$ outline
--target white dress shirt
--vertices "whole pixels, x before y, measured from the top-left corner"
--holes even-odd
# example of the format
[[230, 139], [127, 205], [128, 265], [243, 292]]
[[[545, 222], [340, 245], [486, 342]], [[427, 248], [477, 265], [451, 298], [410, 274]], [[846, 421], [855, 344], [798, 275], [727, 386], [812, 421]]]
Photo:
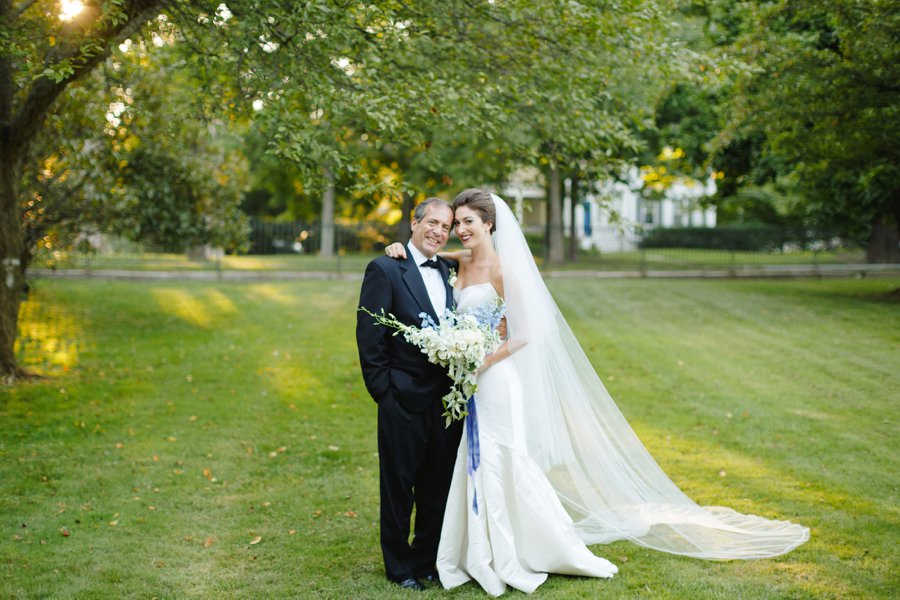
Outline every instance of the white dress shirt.
[[[428, 259], [417, 249], [411, 241], [407, 245], [407, 249], [418, 268], [421, 274], [435, 313], [439, 318], [443, 316], [444, 311], [446, 307], [446, 290], [441, 272], [437, 269], [422, 266], [420, 265]], [[436, 255], [432, 260], [437, 261]]]

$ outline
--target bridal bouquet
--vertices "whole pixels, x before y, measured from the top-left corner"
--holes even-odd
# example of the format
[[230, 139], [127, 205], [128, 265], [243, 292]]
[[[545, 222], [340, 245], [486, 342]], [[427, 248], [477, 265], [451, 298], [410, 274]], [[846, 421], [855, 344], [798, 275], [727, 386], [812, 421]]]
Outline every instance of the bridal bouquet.
[[452, 421], [462, 419], [468, 414], [466, 408], [468, 400], [477, 391], [476, 370], [483, 365], [485, 357], [500, 345], [500, 337], [497, 328], [506, 310], [501, 299], [497, 298], [464, 313], [447, 310], [437, 324], [429, 314], [419, 313], [422, 323], [420, 327], [401, 323], [391, 314], [376, 314], [363, 307], [359, 308], [373, 317], [379, 324], [396, 329], [394, 335], [403, 334], [406, 341], [420, 348], [430, 362], [448, 368], [448, 376], [453, 380], [453, 387], [442, 399], [447, 427]]

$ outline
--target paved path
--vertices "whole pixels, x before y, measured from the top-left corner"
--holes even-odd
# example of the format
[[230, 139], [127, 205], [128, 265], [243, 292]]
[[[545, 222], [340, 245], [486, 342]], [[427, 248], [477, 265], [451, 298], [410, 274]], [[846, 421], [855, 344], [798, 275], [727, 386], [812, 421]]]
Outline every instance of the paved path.
[[[544, 278], [607, 278], [611, 279], [636, 278], [776, 278], [900, 276], [900, 264], [826, 264], [822, 265], [774, 265], [740, 266], [733, 269], [659, 270], [637, 271], [553, 270], [542, 271]], [[77, 278], [143, 280], [251, 281], [296, 280], [362, 280], [362, 272], [251, 270], [188, 270], [42, 269], [28, 269], [28, 276], [40, 278]]]

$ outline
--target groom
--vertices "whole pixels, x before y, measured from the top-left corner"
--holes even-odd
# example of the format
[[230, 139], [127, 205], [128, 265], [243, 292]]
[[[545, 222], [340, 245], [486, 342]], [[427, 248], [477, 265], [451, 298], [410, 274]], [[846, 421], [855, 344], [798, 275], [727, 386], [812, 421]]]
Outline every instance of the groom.
[[[445, 369], [428, 362], [426, 355], [388, 328], [376, 325], [371, 316], [359, 311], [356, 332], [361, 369], [366, 387], [378, 406], [378, 443], [380, 474], [381, 544], [387, 578], [405, 588], [423, 590], [422, 580], [438, 582], [435, 564], [442, 523], [456, 454], [462, 431], [462, 422], [458, 420], [445, 429], [441, 399], [449, 390], [451, 382]], [[452, 263], [435, 255], [446, 245], [455, 215], [450, 206], [439, 198], [429, 198], [416, 207], [411, 223], [412, 234], [404, 261], [381, 256], [368, 264], [362, 285], [359, 305], [377, 314], [382, 309], [406, 324], [421, 326], [420, 312], [429, 314], [436, 322], [445, 309], [453, 306], [452, 290], [448, 280]], [[416, 513], [414, 534], [410, 544], [410, 523], [414, 504]]]

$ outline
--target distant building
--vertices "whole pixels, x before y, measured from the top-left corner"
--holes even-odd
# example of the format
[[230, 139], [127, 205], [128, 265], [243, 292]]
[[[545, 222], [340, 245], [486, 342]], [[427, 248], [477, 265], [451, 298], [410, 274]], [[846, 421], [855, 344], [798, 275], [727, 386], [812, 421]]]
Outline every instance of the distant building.
[[[684, 177], [676, 178], [652, 200], [641, 193], [644, 183], [641, 173], [636, 167], [630, 169], [621, 180], [611, 179], [592, 183], [591, 189], [582, 192], [584, 198], [575, 209], [575, 223], [581, 249], [595, 249], [605, 252], [629, 251], [635, 249], [643, 232], [658, 227], [716, 227], [716, 210], [714, 206], [703, 207], [699, 201], [716, 193], [715, 179], [712, 175], [704, 182]], [[500, 192], [513, 209], [526, 231], [540, 232], [546, 228], [547, 220], [546, 193], [542, 176], [536, 168], [517, 172]], [[564, 180], [563, 218], [566, 235], [570, 229], [571, 180]]]

